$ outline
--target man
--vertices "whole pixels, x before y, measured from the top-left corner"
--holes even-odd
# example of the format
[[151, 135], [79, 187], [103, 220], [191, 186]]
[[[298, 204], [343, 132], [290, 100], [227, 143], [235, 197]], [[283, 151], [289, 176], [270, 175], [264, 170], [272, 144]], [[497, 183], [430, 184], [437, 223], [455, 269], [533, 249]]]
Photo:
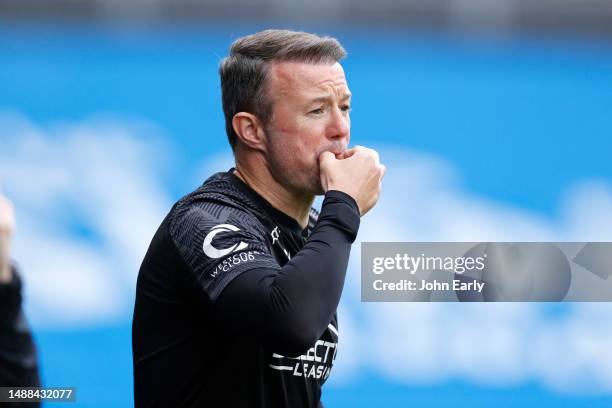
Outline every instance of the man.
[[[336, 310], [343, 286], [351, 244], [356, 236], [360, 219], [377, 201], [384, 170], [375, 151], [361, 147], [347, 149], [350, 137], [350, 94], [340, 62], [346, 52], [335, 39], [299, 32], [268, 30], [236, 40], [220, 68], [223, 104], [228, 137], [235, 156], [236, 168], [212, 176], [199, 188], [176, 203], [156, 233], [143, 262], [138, 278], [133, 327], [133, 348], [136, 407], [320, 407], [321, 387], [328, 377], [337, 351], [338, 329]], [[311, 207], [315, 195], [325, 194], [320, 216]]]
[[[10, 247], [12, 235], [15, 227], [15, 219], [13, 207], [10, 201], [0, 194], [0, 387], [40, 387], [36, 350], [31, 334], [22, 309], [22, 283], [16, 269], [10, 262]], [[12, 407], [39, 407], [38, 403], [16, 403], [8, 404]]]

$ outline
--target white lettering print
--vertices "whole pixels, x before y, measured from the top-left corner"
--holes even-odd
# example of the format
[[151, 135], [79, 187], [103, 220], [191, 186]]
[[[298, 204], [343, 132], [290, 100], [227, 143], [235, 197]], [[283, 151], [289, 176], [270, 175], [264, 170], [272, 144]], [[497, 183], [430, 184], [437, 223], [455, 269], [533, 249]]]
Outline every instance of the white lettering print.
[[210, 274], [211, 277], [214, 278], [222, 272], [226, 272], [238, 265], [242, 263], [254, 260], [256, 255], [262, 254], [258, 251], [248, 251], [235, 254], [232, 256], [227, 258], [220, 262]]
[[[287, 357], [273, 352], [272, 358], [277, 360], [273, 364], [269, 364], [270, 368], [280, 371], [291, 371], [293, 376], [300, 377], [318, 379], [327, 379], [330, 373], [331, 368], [337, 352], [337, 343], [323, 340], [318, 340], [313, 346], [302, 355], [298, 357]], [[337, 330], [330, 324], [330, 330], [333, 328], [332, 332], [337, 335]]]

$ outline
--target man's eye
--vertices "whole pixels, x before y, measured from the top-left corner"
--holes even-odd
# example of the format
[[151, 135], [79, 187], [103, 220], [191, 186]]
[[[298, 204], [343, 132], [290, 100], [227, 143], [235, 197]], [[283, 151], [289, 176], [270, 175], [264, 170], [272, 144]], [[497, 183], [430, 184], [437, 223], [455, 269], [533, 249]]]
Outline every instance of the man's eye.
[[345, 105], [341, 107], [341, 110], [344, 112], [349, 112], [351, 111], [351, 107], [349, 105]]
[[316, 114], [314, 115], [322, 114], [323, 112], [323, 108], [318, 108], [316, 109], [315, 109], [309, 112], [311, 114]]

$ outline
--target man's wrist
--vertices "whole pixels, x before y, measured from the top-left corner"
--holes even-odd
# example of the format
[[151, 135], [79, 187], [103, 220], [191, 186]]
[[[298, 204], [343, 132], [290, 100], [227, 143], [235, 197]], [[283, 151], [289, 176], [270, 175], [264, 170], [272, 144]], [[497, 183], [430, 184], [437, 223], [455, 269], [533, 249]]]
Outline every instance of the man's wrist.
[[6, 261], [0, 261], [0, 284], [5, 284], [11, 282], [12, 278], [12, 268], [10, 263], [7, 259]]
[[357, 215], [360, 216], [360, 210], [358, 205], [354, 197], [349, 194], [345, 192], [340, 190], [331, 189], [326, 192], [325, 197], [333, 197], [341, 200], [345, 202], [356, 211]]
[[325, 220], [332, 223], [339, 228], [348, 234], [351, 243], [355, 240], [360, 224], [360, 214], [358, 206], [353, 197], [341, 191], [335, 190], [327, 190], [325, 196], [319, 217], [319, 221]]

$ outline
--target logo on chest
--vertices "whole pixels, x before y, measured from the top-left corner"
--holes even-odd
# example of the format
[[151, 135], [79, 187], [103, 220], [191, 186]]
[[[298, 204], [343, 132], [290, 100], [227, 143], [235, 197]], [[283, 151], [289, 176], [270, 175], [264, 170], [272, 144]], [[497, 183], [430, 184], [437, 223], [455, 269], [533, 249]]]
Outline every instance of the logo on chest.
[[271, 231], [270, 235], [272, 239], [272, 243], [273, 247], [275, 245], [279, 247], [283, 252], [289, 261], [291, 258], [290, 253], [281, 245], [280, 240], [280, 230], [278, 226], [274, 226], [276, 227]]

